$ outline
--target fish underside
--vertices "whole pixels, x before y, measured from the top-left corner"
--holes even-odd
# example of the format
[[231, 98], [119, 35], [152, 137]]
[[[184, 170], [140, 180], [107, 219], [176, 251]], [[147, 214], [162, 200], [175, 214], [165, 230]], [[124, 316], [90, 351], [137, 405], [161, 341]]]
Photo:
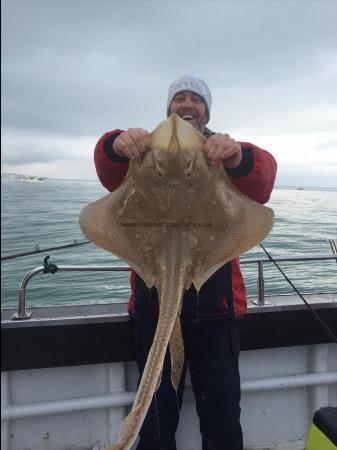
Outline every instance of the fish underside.
[[222, 166], [209, 167], [203, 152], [205, 139], [195, 128], [174, 113], [151, 133], [151, 147], [141, 162], [130, 161], [128, 174], [118, 189], [84, 208], [80, 216], [80, 226], [83, 233], [90, 241], [127, 261], [149, 287], [156, 286], [159, 295], [160, 307], [157, 327], [153, 342], [132, 409], [121, 425], [119, 439], [109, 450], [129, 450], [137, 437], [155, 392], [160, 383], [162, 367], [168, 345], [171, 357], [171, 381], [175, 390], [178, 386], [184, 360], [184, 349], [180, 325], [181, 302], [184, 291], [193, 283], [198, 292], [209, 277], [222, 265], [258, 244], [271, 231], [274, 215], [271, 209], [255, 202], [238, 191], [231, 183], [228, 176]]

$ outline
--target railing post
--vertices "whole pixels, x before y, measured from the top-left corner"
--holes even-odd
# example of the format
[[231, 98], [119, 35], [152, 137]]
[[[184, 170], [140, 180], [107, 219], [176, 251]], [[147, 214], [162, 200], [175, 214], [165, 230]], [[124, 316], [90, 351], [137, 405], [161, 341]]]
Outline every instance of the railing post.
[[12, 320], [23, 320], [28, 319], [31, 317], [31, 313], [27, 311], [26, 306], [27, 308], [26, 301], [26, 290], [25, 286], [24, 288], [21, 287], [19, 291], [19, 299], [18, 312], [16, 313], [12, 316]]
[[[329, 243], [333, 254], [336, 255], [337, 255], [337, 239], [329, 239]], [[337, 260], [336, 261], [337, 263]]]
[[20, 287], [19, 293], [19, 297], [18, 312], [16, 313], [12, 316], [12, 320], [25, 320], [30, 318], [32, 313], [31, 312], [27, 312], [26, 307], [27, 309], [26, 300], [26, 289], [27, 285], [31, 278], [37, 274], [38, 273], [42, 272], [44, 268], [42, 267], [37, 267], [27, 274], [25, 278], [23, 280]]

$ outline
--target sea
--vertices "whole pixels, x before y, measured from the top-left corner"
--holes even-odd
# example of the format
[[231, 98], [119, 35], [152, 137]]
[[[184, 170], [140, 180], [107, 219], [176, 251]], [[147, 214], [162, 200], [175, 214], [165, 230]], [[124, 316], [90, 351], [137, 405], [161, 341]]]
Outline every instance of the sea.
[[[108, 194], [97, 180], [82, 181], [76, 180], [48, 179], [38, 182], [27, 182], [14, 178], [2, 177], [2, 199], [1, 206], [2, 228], [2, 257], [41, 250], [38, 254], [2, 260], [1, 276], [2, 308], [17, 308], [20, 285], [27, 274], [35, 268], [43, 266], [44, 260], [49, 255], [48, 262], [61, 266], [128, 266], [125, 262], [91, 243], [80, 245], [87, 240], [81, 233], [78, 220], [81, 209], [87, 204]], [[276, 187], [268, 204], [275, 211], [275, 223], [272, 231], [263, 244], [274, 258], [332, 255], [329, 239], [337, 239], [337, 189], [299, 188]], [[54, 273], [39, 273], [32, 278], [27, 287], [27, 307], [40, 306], [106, 303], [127, 301], [130, 295], [129, 272], [59, 272]], [[337, 265], [335, 260], [304, 262], [283, 262], [279, 265], [301, 293], [318, 293], [337, 292]], [[294, 293], [292, 288], [270, 261], [264, 264], [265, 295]], [[248, 297], [257, 297], [257, 264], [244, 264], [242, 268], [246, 284]], [[242, 261], [267, 258], [259, 246], [240, 256]], [[72, 247], [55, 250], [43, 250], [75, 243]]]

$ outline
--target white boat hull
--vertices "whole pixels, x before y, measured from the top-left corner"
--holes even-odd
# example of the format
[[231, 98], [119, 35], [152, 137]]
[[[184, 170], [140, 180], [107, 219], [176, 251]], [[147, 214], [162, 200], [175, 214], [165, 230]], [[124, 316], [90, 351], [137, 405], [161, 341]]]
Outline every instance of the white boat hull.
[[[121, 422], [128, 406], [132, 404], [137, 378], [137, 371], [134, 361], [116, 363], [2, 372], [2, 448], [10, 450], [44, 449], [61, 450], [80, 450], [88, 449], [103, 450], [105, 445], [116, 440]], [[246, 351], [241, 352], [240, 360], [242, 383], [242, 420], [245, 448], [282, 448], [287, 443], [289, 449], [304, 448], [304, 440], [315, 409], [326, 405], [337, 406], [337, 346], [333, 344]], [[200, 450], [201, 444], [198, 421], [195, 410], [194, 398], [188, 379], [177, 437], [177, 448], [187, 450]]]

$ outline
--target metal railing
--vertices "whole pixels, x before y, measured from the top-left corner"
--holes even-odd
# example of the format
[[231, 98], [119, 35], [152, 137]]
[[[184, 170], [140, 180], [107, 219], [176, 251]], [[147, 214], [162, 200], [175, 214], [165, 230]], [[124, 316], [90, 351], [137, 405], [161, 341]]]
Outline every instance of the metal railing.
[[[31, 317], [31, 313], [27, 311], [26, 293], [27, 285], [33, 277], [39, 273], [45, 273], [45, 266], [41, 266], [34, 269], [25, 276], [20, 286], [19, 295], [18, 312], [12, 316], [12, 320], [26, 320]], [[57, 272], [104, 272], [131, 271], [132, 269], [127, 266], [116, 267], [110, 266], [57, 266]], [[244, 260], [240, 261], [240, 265], [251, 264], [258, 264], [258, 299], [257, 303], [260, 307], [266, 305], [264, 291], [264, 263], [272, 263], [268, 258], [260, 258], [258, 259]], [[274, 261], [279, 262], [299, 262], [316, 261], [335, 260], [337, 263], [337, 255], [332, 256], [330, 255], [323, 255], [321, 256], [313, 256], [286, 258], [274, 258]]]

